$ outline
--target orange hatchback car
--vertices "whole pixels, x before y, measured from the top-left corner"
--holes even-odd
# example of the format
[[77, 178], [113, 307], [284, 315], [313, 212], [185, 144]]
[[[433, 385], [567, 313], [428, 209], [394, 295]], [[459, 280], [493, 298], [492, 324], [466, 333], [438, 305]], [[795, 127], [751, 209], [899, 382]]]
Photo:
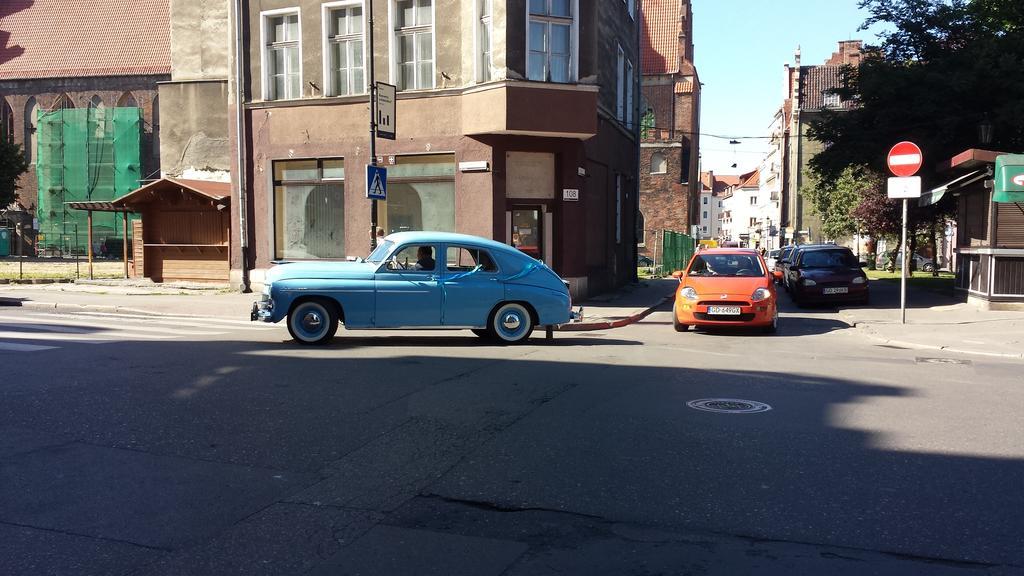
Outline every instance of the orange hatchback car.
[[753, 249], [722, 248], [699, 251], [692, 257], [687, 269], [673, 274], [680, 282], [676, 292], [673, 314], [673, 324], [676, 331], [682, 332], [688, 330], [690, 326], [748, 326], [759, 327], [767, 333], [775, 332], [778, 325], [777, 295], [773, 279], [777, 273], [768, 270], [763, 258]]

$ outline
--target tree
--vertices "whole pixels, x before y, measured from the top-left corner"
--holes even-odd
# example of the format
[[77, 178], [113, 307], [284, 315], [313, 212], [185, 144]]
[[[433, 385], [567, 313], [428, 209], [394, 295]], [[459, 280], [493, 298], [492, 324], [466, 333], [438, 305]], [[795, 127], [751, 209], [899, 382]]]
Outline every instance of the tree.
[[15, 201], [18, 179], [28, 168], [21, 146], [0, 138], [0, 208], [6, 207]]
[[979, 146], [978, 126], [986, 121], [994, 126], [993, 140], [986, 148], [1013, 151], [1024, 149], [1024, 51], [1024, 4], [1018, 0], [861, 0], [860, 5], [871, 13], [865, 25], [886, 24], [879, 46], [870, 47], [860, 67], [848, 69], [845, 86], [839, 92], [844, 98], [857, 98], [859, 108], [841, 113], [824, 113], [821, 120], [812, 124], [809, 136], [828, 145], [810, 161], [812, 171], [827, 187], [835, 182], [848, 165], [862, 164], [884, 173], [887, 148], [901, 140], [912, 140], [922, 147], [926, 163], [920, 174], [928, 184], [945, 177], [936, 173], [936, 164], [968, 148]]
[[822, 218], [822, 231], [828, 239], [840, 239], [854, 234], [859, 228], [854, 212], [867, 191], [878, 186], [879, 177], [865, 166], [850, 166], [843, 170], [839, 178], [831, 185], [824, 184], [813, 172], [806, 175], [806, 183], [803, 191], [811, 203], [815, 213]]

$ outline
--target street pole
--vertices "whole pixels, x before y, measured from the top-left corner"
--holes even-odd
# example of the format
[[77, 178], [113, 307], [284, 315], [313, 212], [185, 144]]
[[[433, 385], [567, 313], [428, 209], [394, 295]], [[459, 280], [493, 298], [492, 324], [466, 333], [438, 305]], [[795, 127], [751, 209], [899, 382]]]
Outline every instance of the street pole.
[[906, 324], [906, 272], [908, 259], [907, 254], [907, 199], [904, 198], [902, 204], [902, 240], [900, 250], [902, 254], [901, 267], [901, 324]]
[[[370, 164], [376, 167], [376, 95], [374, 57], [374, 33], [373, 0], [368, 0], [368, 31], [369, 53], [369, 85], [370, 147]], [[378, 217], [378, 207], [376, 198], [371, 200], [370, 253], [377, 247], [377, 237], [376, 232]]]

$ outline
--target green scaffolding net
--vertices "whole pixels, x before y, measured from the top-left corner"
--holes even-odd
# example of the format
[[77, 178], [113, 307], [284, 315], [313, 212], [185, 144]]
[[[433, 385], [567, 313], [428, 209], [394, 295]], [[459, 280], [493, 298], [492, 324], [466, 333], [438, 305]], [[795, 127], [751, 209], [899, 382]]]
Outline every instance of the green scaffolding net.
[[660, 260], [662, 269], [665, 274], [670, 274], [675, 271], [685, 270], [695, 250], [695, 242], [691, 236], [684, 234], [666, 230], [663, 233], [661, 248], [661, 256]]
[[[38, 247], [41, 253], [60, 255], [82, 254], [87, 250], [87, 212], [68, 208], [67, 202], [109, 201], [134, 190], [140, 185], [141, 131], [141, 112], [137, 107], [91, 108], [83, 109], [62, 109], [39, 112], [37, 163], [38, 189], [37, 216], [39, 223]], [[93, 246], [95, 255], [120, 255], [120, 243], [125, 234], [120, 214], [111, 212], [93, 212]]]

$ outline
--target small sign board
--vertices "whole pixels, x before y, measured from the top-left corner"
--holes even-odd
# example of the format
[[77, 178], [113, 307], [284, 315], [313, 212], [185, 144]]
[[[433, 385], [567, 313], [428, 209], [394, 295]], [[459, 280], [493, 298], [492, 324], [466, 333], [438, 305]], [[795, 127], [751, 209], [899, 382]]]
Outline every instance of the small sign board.
[[921, 183], [921, 178], [917, 176], [911, 177], [889, 177], [887, 183], [887, 194], [889, 199], [911, 199], [920, 197], [922, 188]]
[[366, 198], [376, 200], [387, 200], [387, 169], [383, 167], [371, 165], [366, 165]]
[[376, 82], [376, 133], [378, 137], [392, 140], [396, 140], [396, 86], [380, 82]]
[[563, 189], [563, 201], [579, 201], [579, 189]]

